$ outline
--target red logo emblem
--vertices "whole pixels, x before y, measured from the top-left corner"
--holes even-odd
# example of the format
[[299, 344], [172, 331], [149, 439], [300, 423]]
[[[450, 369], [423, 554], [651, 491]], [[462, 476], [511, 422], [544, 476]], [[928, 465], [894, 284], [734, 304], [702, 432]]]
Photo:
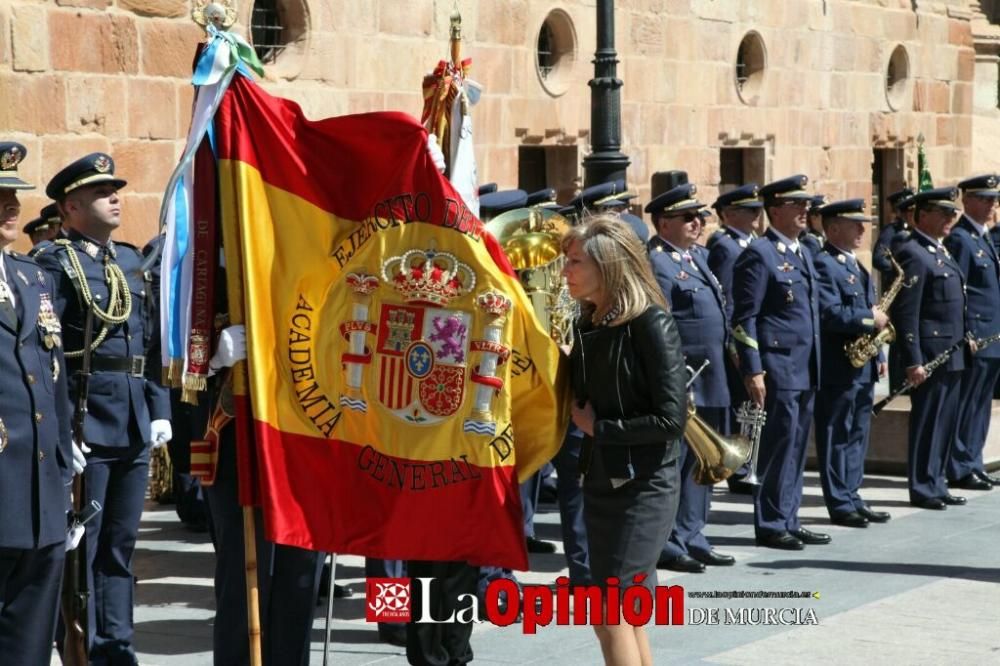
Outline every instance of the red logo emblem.
[[411, 618], [411, 589], [410, 578], [368, 578], [366, 582], [366, 621], [371, 622], [409, 622]]

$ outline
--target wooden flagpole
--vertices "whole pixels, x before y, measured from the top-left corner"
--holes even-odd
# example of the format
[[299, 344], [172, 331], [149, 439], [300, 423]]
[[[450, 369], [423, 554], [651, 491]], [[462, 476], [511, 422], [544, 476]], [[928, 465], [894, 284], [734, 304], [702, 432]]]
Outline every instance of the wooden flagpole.
[[[249, 656], [251, 666], [263, 666], [259, 596], [258, 573], [254, 506], [243, 506], [243, 526], [248, 623]], [[191, 11], [191, 19], [206, 30], [209, 23], [219, 30], [228, 30], [237, 22], [236, 0], [193, 0]], [[241, 276], [233, 274], [232, 270], [227, 272], [230, 307], [233, 323], [243, 323], [241, 299], [233, 299], [232, 280], [241, 280]], [[246, 361], [237, 363], [227, 378], [231, 385], [221, 387], [224, 392], [247, 384]], [[223, 224], [223, 245], [230, 248], [239, 246], [237, 238], [227, 238]], [[240, 428], [240, 423], [231, 423], [229, 427]], [[233, 258], [228, 250], [228, 258]]]
[[253, 506], [243, 506], [246, 593], [247, 595], [249, 651], [251, 666], [263, 666], [262, 656], [257, 557], [254, 510]]

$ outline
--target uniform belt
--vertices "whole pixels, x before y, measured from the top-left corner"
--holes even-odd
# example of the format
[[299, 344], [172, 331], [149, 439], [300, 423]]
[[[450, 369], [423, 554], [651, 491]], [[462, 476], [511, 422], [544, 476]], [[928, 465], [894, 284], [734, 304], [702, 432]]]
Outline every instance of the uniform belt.
[[[146, 360], [146, 356], [140, 355], [127, 357], [109, 356], [91, 356], [91, 372], [124, 373], [136, 378], [143, 378]], [[75, 358], [66, 362], [71, 370], [79, 370], [82, 366], [82, 360]]]

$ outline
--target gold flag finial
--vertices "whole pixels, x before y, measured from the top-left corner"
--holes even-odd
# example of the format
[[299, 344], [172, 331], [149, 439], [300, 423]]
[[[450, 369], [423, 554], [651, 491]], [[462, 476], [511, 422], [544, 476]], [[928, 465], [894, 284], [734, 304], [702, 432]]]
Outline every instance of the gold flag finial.
[[450, 27], [451, 55], [452, 63], [459, 67], [460, 64], [460, 55], [462, 35], [461, 32], [461, 15], [456, 6], [450, 16]]
[[237, 22], [237, 14], [235, 0], [193, 0], [191, 15], [192, 20], [205, 29], [211, 23], [217, 30], [227, 30]]

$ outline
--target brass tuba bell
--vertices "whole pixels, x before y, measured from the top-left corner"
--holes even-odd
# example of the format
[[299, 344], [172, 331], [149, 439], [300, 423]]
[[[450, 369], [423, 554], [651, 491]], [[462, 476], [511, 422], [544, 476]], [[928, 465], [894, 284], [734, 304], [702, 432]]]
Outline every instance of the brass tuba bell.
[[[742, 434], [730, 437], [723, 436], [712, 428], [698, 415], [694, 401], [694, 392], [690, 391], [688, 399], [688, 409], [684, 437], [690, 449], [698, 460], [698, 468], [693, 472], [696, 483], [703, 485], [713, 485], [727, 479], [749, 459], [753, 448], [749, 439]], [[710, 363], [706, 359], [697, 370], [687, 366], [690, 377], [686, 385], [689, 390], [698, 376]]]
[[486, 228], [499, 242], [523, 286], [538, 320], [558, 344], [567, 344], [571, 342], [572, 324], [578, 312], [578, 305], [569, 297], [561, 276], [564, 260], [561, 248], [562, 237], [570, 226], [566, 218], [547, 208], [532, 207], [512, 210], [495, 217], [486, 224]]
[[698, 467], [694, 472], [694, 478], [697, 483], [703, 485], [713, 485], [727, 479], [747, 461], [751, 452], [751, 444], [745, 436], [739, 435], [728, 437], [722, 435], [709, 426], [697, 414], [693, 402], [689, 402], [687, 423], [685, 428], [684, 437], [699, 463]]

